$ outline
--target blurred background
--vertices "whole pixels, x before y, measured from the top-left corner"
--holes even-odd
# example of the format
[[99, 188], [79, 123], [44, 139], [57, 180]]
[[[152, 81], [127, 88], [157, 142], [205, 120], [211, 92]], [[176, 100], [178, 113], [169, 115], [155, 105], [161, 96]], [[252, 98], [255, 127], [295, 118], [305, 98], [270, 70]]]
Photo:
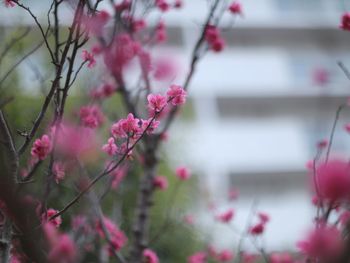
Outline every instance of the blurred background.
[[[241, 0], [244, 15], [235, 19], [224, 17], [222, 24], [226, 47], [223, 53], [209, 53], [201, 60], [190, 86], [189, 103], [182, 116], [172, 128], [170, 138], [165, 147], [171, 168], [185, 164], [196, 174], [198, 184], [193, 204], [187, 209], [198, 220], [205, 234], [211, 234], [213, 217], [208, 208], [208, 204], [217, 206], [218, 211], [232, 206], [236, 211], [235, 226], [244, 226], [253, 205], [257, 210], [267, 212], [271, 217], [264, 240], [265, 246], [270, 250], [294, 250], [296, 242], [310, 225], [315, 212], [312, 203], [305, 163], [316, 155], [316, 144], [321, 140], [328, 139], [338, 107], [346, 102], [350, 92], [350, 82], [337, 64], [341, 62], [350, 67], [350, 34], [339, 29], [340, 18], [343, 12], [350, 9], [350, 1], [312, 0]], [[168, 28], [169, 43], [156, 48], [159, 54], [173, 57], [181, 72], [175, 81], [181, 84], [188, 65], [191, 51], [198, 36], [199, 28], [208, 11], [208, 2], [204, 0], [184, 0], [184, 9], [166, 14], [163, 19]], [[43, 72], [46, 66], [42, 62], [47, 55], [42, 48], [29, 58], [3, 85], [2, 89], [20, 89], [26, 101], [39, 95], [46, 78], [41, 81], [33, 68]], [[10, 38], [12, 34], [33, 26], [31, 18], [19, 8], [6, 9], [0, 6], [0, 42]], [[349, 112], [343, 110], [335, 135], [332, 151], [336, 154], [345, 153], [350, 147], [349, 135], [343, 127], [348, 121]], [[224, 247], [238, 241], [223, 226], [215, 225], [214, 243]], [[44, 21], [49, 1], [31, 0], [29, 4], [34, 5], [33, 11]], [[90, 85], [92, 77], [85, 71], [77, 84], [80, 88], [76, 95]], [[227, 202], [227, 195], [231, 188], [239, 189], [239, 199], [233, 204]], [[39, 43], [38, 32], [33, 30], [25, 45], [34, 46]], [[68, 6], [61, 15], [63, 24], [72, 16]], [[24, 54], [26, 49], [22, 45], [9, 60]], [[0, 68], [0, 76], [8, 69]]]

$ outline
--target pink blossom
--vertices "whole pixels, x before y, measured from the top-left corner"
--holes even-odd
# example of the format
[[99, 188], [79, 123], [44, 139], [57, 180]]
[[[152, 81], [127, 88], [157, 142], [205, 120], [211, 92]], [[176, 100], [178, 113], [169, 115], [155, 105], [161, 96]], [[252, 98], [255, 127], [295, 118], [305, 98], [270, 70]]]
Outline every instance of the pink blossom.
[[171, 85], [168, 91], [167, 92], [168, 100], [171, 100], [171, 103], [175, 106], [182, 105], [186, 102], [186, 98], [187, 94], [185, 90], [180, 86], [176, 85]]
[[159, 112], [167, 105], [167, 101], [166, 97], [160, 94], [149, 94], [147, 97], [148, 103], [148, 107], [151, 112], [152, 113], [154, 114]]
[[156, 27], [155, 34], [157, 43], [161, 43], [166, 41], [167, 39], [167, 35], [165, 25], [163, 21], [160, 21]]
[[216, 259], [220, 262], [229, 262], [233, 260], [234, 256], [234, 254], [229, 250], [225, 250], [227, 249], [223, 250], [217, 254]]
[[312, 258], [319, 258], [326, 261], [335, 257], [338, 256], [342, 249], [343, 244], [342, 243], [341, 234], [339, 230], [335, 227], [331, 226], [321, 225], [320, 227], [316, 228], [308, 234], [305, 240], [298, 242], [297, 246], [302, 253]]
[[102, 146], [102, 150], [108, 154], [108, 155], [112, 156], [116, 154], [118, 150], [117, 145], [116, 145], [113, 137], [110, 137], [108, 140], [107, 144], [105, 144]]
[[350, 219], [350, 211], [346, 210], [347, 211], [343, 211], [339, 216], [339, 220], [342, 225], [347, 225]]
[[157, 80], [165, 80], [174, 77], [176, 70], [176, 69], [173, 63], [169, 59], [165, 59], [161, 58], [156, 61], [154, 65], [154, 78]]
[[350, 173], [348, 161], [343, 160], [339, 159], [331, 159], [327, 162], [325, 161], [318, 165], [316, 169], [316, 172], [319, 190], [322, 197], [327, 199], [331, 201], [338, 201], [341, 199], [349, 199], [350, 179]]
[[93, 129], [78, 126], [78, 127], [67, 124], [63, 124], [59, 130], [57, 137], [57, 147], [60, 153], [65, 155], [72, 156], [79, 156], [81, 160], [88, 160], [94, 158], [96, 155], [97, 150], [96, 135]]
[[87, 106], [81, 107], [79, 114], [82, 122], [85, 127], [94, 128], [96, 128], [102, 125], [105, 119], [105, 118], [101, 110], [98, 105], [94, 105], [92, 106]]
[[339, 27], [344, 30], [349, 31], [350, 31], [350, 13], [345, 13], [342, 15], [341, 22], [341, 23]]
[[90, 96], [93, 98], [98, 99], [102, 99], [107, 98], [112, 96], [117, 89], [115, 86], [109, 83], [106, 83], [95, 89], [90, 92]]
[[92, 68], [96, 65], [96, 61], [93, 54], [87, 51], [88, 50], [83, 50], [82, 52], [82, 56], [83, 60], [88, 62], [88, 68]]
[[175, 0], [175, 2], [174, 7], [177, 8], [182, 8], [183, 4], [182, 0]]
[[46, 134], [42, 136], [41, 139], [36, 139], [32, 147], [31, 151], [31, 155], [36, 158], [40, 160], [44, 160], [48, 155], [51, 151], [52, 147], [52, 144], [50, 139], [48, 135], [46, 135]]
[[168, 187], [168, 181], [166, 177], [162, 176], [156, 176], [154, 179], [153, 183], [154, 187], [155, 187], [161, 190], [166, 190]]
[[168, 11], [169, 7], [170, 7], [168, 3], [167, 4], [166, 0], [156, 0], [156, 4], [159, 9], [163, 12], [164, 12]]
[[326, 69], [322, 68], [316, 68], [313, 73], [313, 80], [316, 85], [322, 86], [326, 85], [329, 81], [329, 73]]
[[217, 39], [211, 43], [211, 49], [215, 52], [220, 52], [224, 49], [225, 45], [225, 42], [223, 38], [219, 38]]
[[138, 135], [140, 132], [140, 125], [139, 127], [140, 120], [134, 117], [133, 113], [129, 113], [126, 119], [122, 119], [120, 120], [116, 123], [112, 125], [111, 132], [115, 137], [125, 138], [129, 136]]
[[113, 45], [107, 49], [104, 53], [104, 61], [108, 69], [114, 74], [118, 76], [122, 73], [123, 68], [125, 68], [135, 56], [137, 56], [142, 49], [140, 43], [134, 40], [126, 33], [121, 33], [123, 34], [119, 34], [113, 42]]
[[113, 178], [112, 183], [112, 187], [113, 189], [117, 189], [120, 184], [127, 174], [127, 167], [125, 166], [121, 166], [123, 167], [119, 167], [112, 172], [111, 175]]
[[12, 0], [4, 0], [4, 3], [6, 7], [14, 7], [15, 6], [15, 2]]
[[57, 184], [65, 178], [65, 165], [61, 162], [54, 162], [53, 167], [53, 172], [55, 180], [55, 181]]
[[129, 9], [131, 6], [131, 1], [129, 0], [124, 0], [120, 3], [115, 5], [115, 10], [118, 12], [122, 12]]
[[273, 263], [293, 263], [294, 261], [290, 254], [288, 253], [273, 253], [270, 257], [270, 262]]
[[188, 257], [187, 262], [190, 263], [205, 263], [207, 258], [207, 254], [204, 252], [200, 251]]
[[347, 132], [350, 133], [350, 122], [348, 125], [347, 123], [344, 127]]
[[185, 214], [184, 221], [185, 223], [189, 225], [193, 225], [195, 221], [194, 216], [190, 214], [186, 215]]
[[242, 7], [240, 3], [236, 1], [234, 1], [229, 7], [229, 11], [233, 14], [243, 15], [242, 14]]
[[149, 249], [145, 249], [143, 252], [143, 257], [145, 261], [145, 263], [159, 263], [159, 260], [157, 254], [153, 251]]
[[50, 249], [48, 257], [50, 263], [63, 263], [61, 262], [70, 263], [76, 263], [77, 249], [72, 240], [67, 234], [62, 234], [58, 236], [58, 237], [51, 249]]
[[263, 234], [263, 233], [265, 229], [265, 224], [261, 222], [258, 223], [252, 226], [249, 230], [250, 234], [255, 235], [259, 235]]
[[[53, 216], [58, 213], [58, 210], [56, 210], [51, 208], [47, 210], [45, 214], [45, 211], [42, 216], [42, 221], [47, 221]], [[62, 220], [61, 216], [58, 216], [48, 222], [52, 224], [56, 227], [59, 227], [61, 225], [62, 221]]]
[[16, 253], [12, 253], [10, 259], [9, 263], [21, 263], [24, 261], [22, 261], [20, 256]]
[[225, 45], [225, 41], [224, 40], [220, 35], [220, 33], [216, 26], [208, 25], [205, 32], [205, 38], [208, 43], [210, 47], [214, 52], [218, 52], [222, 51]]
[[147, 25], [145, 20], [143, 19], [138, 19], [140, 20], [136, 20], [132, 21], [131, 25], [132, 29], [133, 32], [137, 32], [142, 30], [146, 28]]
[[83, 22], [87, 30], [91, 32], [93, 34], [98, 36], [102, 34], [102, 31], [104, 27], [108, 22], [110, 18], [110, 14], [106, 11], [102, 10], [96, 15], [92, 17], [83, 17]]
[[144, 73], [144, 74], [148, 74], [150, 72], [151, 68], [151, 57], [150, 53], [144, 50], [141, 50], [138, 55], [140, 62], [141, 67]]
[[142, 131], [145, 131], [147, 129], [146, 133], [149, 134], [155, 133], [154, 132], [158, 127], [160, 123], [160, 122], [153, 119], [154, 118], [150, 118], [147, 120], [142, 120]]
[[229, 190], [229, 200], [232, 201], [237, 199], [239, 195], [239, 193], [238, 189], [232, 188]]
[[[109, 219], [105, 217], [103, 219], [103, 223], [110, 236], [111, 242], [111, 247], [109, 247], [109, 249], [113, 249], [117, 252], [126, 244], [127, 240], [127, 239], [123, 232]], [[101, 225], [101, 222], [97, 222], [97, 231], [100, 236], [104, 238], [105, 236], [103, 229]]]
[[326, 148], [328, 144], [328, 140], [326, 139], [322, 139], [324, 140], [320, 140], [317, 144], [317, 148], [319, 149], [323, 149]]
[[219, 221], [223, 223], [228, 223], [233, 219], [234, 215], [234, 210], [232, 209], [228, 209], [228, 210], [216, 216], [216, 219]]
[[268, 221], [269, 223], [270, 218], [268, 214], [263, 212], [259, 212], [258, 214], [259, 220], [260, 218], [261, 223], [266, 224]]
[[243, 251], [242, 254], [242, 263], [253, 263], [257, 261], [258, 257], [257, 255], [248, 253]]
[[188, 168], [183, 166], [181, 166], [177, 168], [175, 172], [177, 177], [181, 180], [186, 181], [184, 180], [188, 180], [191, 176], [191, 174]]

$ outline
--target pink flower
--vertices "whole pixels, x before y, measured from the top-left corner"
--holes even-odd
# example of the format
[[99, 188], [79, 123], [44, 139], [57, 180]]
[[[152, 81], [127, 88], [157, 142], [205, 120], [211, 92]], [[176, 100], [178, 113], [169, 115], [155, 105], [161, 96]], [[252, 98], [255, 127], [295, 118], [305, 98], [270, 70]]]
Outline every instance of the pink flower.
[[[103, 217], [103, 223], [110, 236], [111, 242], [111, 247], [109, 247], [109, 249], [113, 249], [117, 252], [126, 244], [127, 240], [127, 239], [123, 232], [109, 219], [105, 217], [104, 219]], [[97, 222], [97, 232], [103, 239], [105, 236], [103, 229], [101, 225], [101, 222]]]
[[153, 251], [149, 249], [145, 249], [143, 252], [143, 257], [145, 261], [143, 262], [148, 263], [159, 263], [159, 260], [157, 254]]
[[331, 159], [327, 161], [329, 162], [324, 162], [316, 167], [316, 172], [319, 190], [322, 197], [327, 199], [331, 201], [338, 201], [341, 199], [348, 199], [350, 195], [349, 196], [350, 182], [350, 168], [348, 162], [344, 160], [338, 159]]
[[137, 56], [140, 52], [142, 48], [140, 43], [134, 40], [126, 33], [121, 33], [123, 34], [119, 34], [113, 42], [113, 45], [107, 49], [104, 53], [104, 61], [107, 67], [111, 72], [117, 76], [121, 76], [119, 75], [122, 74], [122, 70], [129, 64], [131, 60]]
[[339, 220], [342, 225], [347, 225], [350, 219], [350, 211], [346, 210], [347, 211], [343, 211], [339, 216]]
[[116, 145], [113, 137], [110, 137], [108, 140], [107, 144], [105, 144], [102, 146], [102, 150], [108, 154], [108, 155], [112, 156], [116, 154], [118, 150], [117, 145]]
[[344, 127], [347, 132], [350, 133], [350, 122], [348, 125], [347, 123]]
[[242, 7], [240, 3], [236, 1], [234, 1], [229, 7], [229, 11], [233, 14], [243, 15], [242, 14]]
[[220, 262], [229, 262], [233, 260], [234, 256], [234, 255], [231, 251], [227, 250], [223, 250], [217, 254], [216, 259]]
[[216, 219], [219, 221], [223, 223], [228, 223], [233, 219], [234, 215], [234, 210], [232, 209], [228, 209], [228, 210], [216, 216]]
[[186, 181], [184, 180], [188, 180], [191, 176], [191, 174], [188, 168], [184, 167], [185, 166], [181, 166], [177, 168], [175, 172], [177, 177], [181, 180]]
[[14, 1], [12, 0], [4, 0], [4, 3], [6, 7], [14, 7], [15, 5]]
[[322, 149], [326, 148], [328, 144], [328, 140], [326, 139], [324, 139], [322, 140], [317, 143], [317, 147], [318, 149]]
[[168, 187], [168, 181], [166, 177], [162, 176], [156, 176], [154, 179], [153, 183], [154, 187], [155, 187], [161, 190], [166, 190]]
[[268, 214], [263, 212], [259, 212], [258, 214], [259, 220], [260, 218], [261, 223], [266, 224], [268, 221], [269, 223], [270, 218]]
[[98, 105], [94, 105], [92, 106], [87, 106], [81, 107], [79, 114], [82, 122], [85, 127], [94, 128], [96, 128], [102, 125], [105, 119], [105, 118], [101, 110]]
[[156, 29], [155, 34], [157, 43], [161, 43], [166, 41], [167, 39], [167, 35], [165, 25], [163, 21], [160, 21], [156, 27]]
[[142, 120], [142, 131], [145, 131], [147, 129], [146, 133], [149, 134], [155, 133], [154, 132], [158, 127], [160, 123], [160, 122], [155, 120], [151, 118], [147, 119], [149, 120]]
[[219, 38], [217, 39], [211, 43], [211, 49], [215, 52], [220, 52], [224, 49], [225, 45], [225, 42], [223, 38]]
[[87, 50], [83, 50], [82, 52], [82, 56], [83, 60], [88, 62], [88, 68], [92, 68], [96, 65], [96, 61], [93, 54], [88, 52]]
[[302, 253], [312, 258], [317, 258], [327, 261], [327, 259], [331, 259], [339, 255], [342, 249], [343, 244], [340, 231], [335, 227], [331, 226], [321, 225], [320, 227], [316, 228], [308, 234], [306, 239], [297, 243], [297, 246]]
[[265, 224], [261, 222], [258, 223], [250, 228], [249, 230], [250, 234], [255, 235], [260, 235], [264, 232], [265, 226]]
[[110, 14], [106, 11], [102, 10], [96, 15], [92, 17], [83, 17], [83, 22], [87, 30], [93, 34], [98, 36], [101, 35], [104, 27], [108, 22], [110, 18]]
[[257, 261], [258, 257], [257, 255], [248, 253], [243, 251], [242, 254], [242, 263], [253, 263]]
[[139, 134], [141, 130], [139, 125], [140, 121], [140, 120], [134, 117], [132, 113], [129, 113], [126, 119], [122, 119], [120, 120], [116, 123], [112, 125], [111, 132], [115, 137], [125, 138], [129, 136], [135, 136]]
[[186, 98], [187, 94], [185, 90], [180, 86], [176, 85], [171, 85], [168, 91], [167, 92], [168, 100], [171, 100], [171, 103], [175, 106], [182, 105], [186, 102]]
[[208, 25], [205, 32], [205, 38], [207, 41], [207, 42], [211, 43], [220, 37], [220, 34], [217, 28], [217, 27], [210, 25]]
[[184, 221], [185, 223], [189, 225], [193, 225], [195, 220], [194, 221], [194, 216], [190, 214], [186, 215], [185, 214]]
[[207, 254], [205, 252], [199, 251], [201, 252], [198, 252], [188, 257], [187, 262], [190, 263], [205, 263], [207, 258]]
[[115, 6], [115, 10], [118, 12], [122, 12], [130, 8], [131, 4], [131, 1], [129, 0], [123, 0], [120, 4], [116, 4]]
[[273, 253], [270, 257], [270, 262], [273, 263], [293, 263], [294, 261], [290, 254], [288, 253]]
[[174, 8], [175, 7], [176, 8], [180, 8], [184, 5], [183, 4], [182, 0], [175, 0]]
[[167, 101], [166, 97], [160, 94], [149, 94], [147, 97], [148, 103], [148, 107], [151, 113], [154, 114], [159, 112], [167, 105]]
[[208, 43], [210, 47], [214, 52], [218, 52], [222, 51], [225, 45], [225, 41], [224, 40], [220, 35], [220, 33], [216, 26], [208, 25], [205, 32], [205, 38]]
[[58, 237], [51, 249], [50, 249], [48, 257], [50, 263], [63, 263], [61, 262], [70, 263], [76, 263], [77, 249], [72, 240], [67, 234], [62, 234], [58, 236]]
[[143, 30], [145, 28], [146, 28], [147, 25], [145, 20], [141, 19], [137, 20], [132, 21], [132, 30], [133, 32], [137, 32]]
[[150, 72], [151, 68], [151, 57], [150, 53], [144, 50], [141, 50], [138, 55], [140, 62], [141, 67], [143, 72], [145, 72], [142, 74], [148, 74]]
[[173, 63], [168, 59], [159, 59], [155, 62], [154, 67], [154, 78], [157, 80], [165, 80], [171, 78], [173, 78], [175, 75], [176, 69]]
[[59, 162], [55, 162], [53, 165], [53, 172], [55, 180], [57, 184], [65, 178], [65, 165], [63, 163]]
[[96, 89], [94, 89], [90, 92], [90, 96], [93, 98], [98, 99], [102, 99], [107, 98], [112, 96], [113, 94], [117, 89], [115, 86], [109, 83], [108, 83], [103, 84], [103, 85]]
[[113, 178], [112, 183], [112, 187], [113, 189], [117, 189], [120, 184], [127, 174], [127, 167], [125, 166], [121, 166], [123, 167], [119, 167], [112, 172], [111, 175]]
[[313, 73], [313, 80], [315, 84], [321, 86], [325, 86], [329, 81], [329, 73], [326, 69], [322, 68], [316, 68]]
[[[58, 210], [56, 210], [51, 208], [49, 209], [48, 209], [46, 213], [43, 213], [42, 217], [42, 221], [47, 221], [53, 216], [58, 213]], [[62, 221], [61, 216], [58, 216], [48, 222], [50, 223], [56, 227], [59, 227], [61, 225]]]
[[156, 4], [159, 9], [163, 12], [164, 12], [168, 11], [169, 7], [169, 4], [164, 0], [156, 0]]
[[81, 160], [88, 159], [95, 157], [97, 152], [98, 152], [96, 140], [96, 134], [92, 129], [79, 126], [77, 127], [67, 124], [61, 126], [57, 135], [57, 147], [61, 154], [72, 156], [79, 156]]
[[229, 190], [229, 200], [232, 201], [237, 199], [239, 195], [239, 193], [238, 189], [232, 188]]
[[44, 160], [48, 155], [51, 152], [52, 146], [49, 136], [45, 134], [45, 135], [42, 136], [41, 139], [36, 139], [32, 147], [31, 151], [31, 155], [36, 158], [40, 160]]
[[343, 14], [341, 19], [341, 23], [339, 27], [344, 30], [349, 31], [350, 31], [350, 13], [346, 13], [344, 14]]

